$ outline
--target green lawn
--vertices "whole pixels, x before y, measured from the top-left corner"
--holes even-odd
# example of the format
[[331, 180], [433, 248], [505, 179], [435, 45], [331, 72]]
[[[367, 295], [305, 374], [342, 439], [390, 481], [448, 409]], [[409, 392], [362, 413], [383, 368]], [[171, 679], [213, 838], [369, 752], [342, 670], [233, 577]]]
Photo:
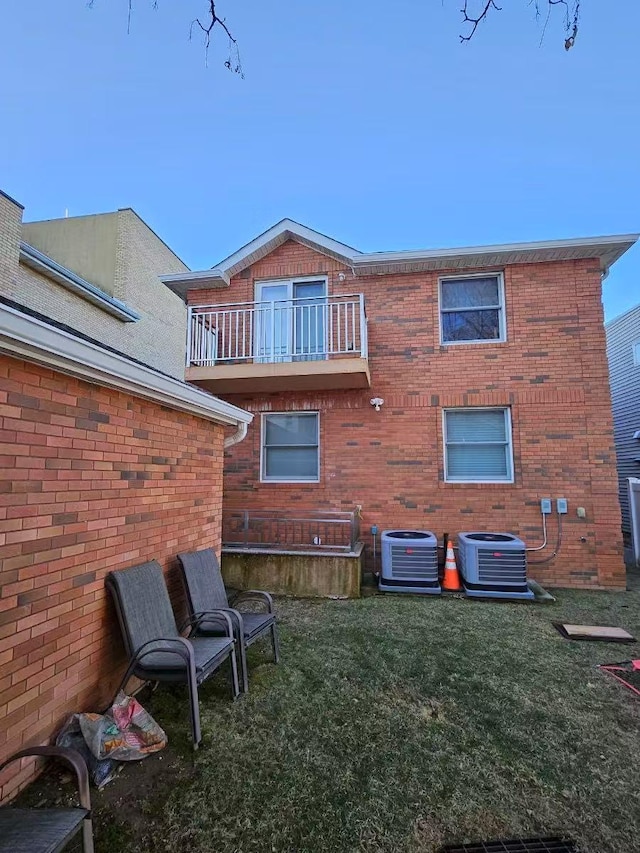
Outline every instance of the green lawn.
[[205, 743], [194, 759], [190, 751], [186, 703], [182, 693], [161, 688], [145, 703], [170, 735], [171, 749], [162, 756], [130, 768], [101, 794], [95, 793], [97, 853], [129, 851], [260, 851], [333, 851], [434, 851], [445, 841], [566, 832], [580, 841], [586, 853], [629, 853], [640, 848], [638, 743], [640, 699], [594, 668], [596, 663], [640, 657], [638, 646], [567, 642], [553, 630], [552, 620], [620, 625], [640, 636], [640, 592], [618, 594], [561, 592], [554, 606], [469, 601], [465, 599], [376, 596], [356, 601], [279, 601], [283, 662], [278, 668], [268, 663], [266, 647], [250, 651], [250, 694], [232, 704], [223, 676], [204, 688], [201, 698]]

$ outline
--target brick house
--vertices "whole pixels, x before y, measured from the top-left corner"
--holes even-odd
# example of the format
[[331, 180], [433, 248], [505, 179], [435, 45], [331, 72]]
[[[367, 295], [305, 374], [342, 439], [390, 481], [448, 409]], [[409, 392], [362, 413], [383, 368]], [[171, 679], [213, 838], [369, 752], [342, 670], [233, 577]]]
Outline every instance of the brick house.
[[[601, 293], [602, 280], [613, 263], [636, 242], [634, 235], [441, 250], [362, 253], [290, 220], [284, 220], [211, 269], [163, 276], [165, 284], [184, 299], [189, 309], [188, 380], [256, 414], [246, 440], [226, 453], [224, 507], [254, 510], [281, 508], [291, 512], [361, 508], [364, 538], [370, 547], [370, 526], [428, 529], [439, 535], [470, 529], [512, 531], [533, 547], [542, 542], [540, 499], [546, 497], [569, 500], [558, 557], [529, 570], [540, 582], [567, 587], [623, 587], [625, 582]], [[556, 514], [550, 519], [549, 546], [530, 562], [552, 555], [558, 527]]]
[[[180, 607], [175, 558], [181, 550], [220, 545], [223, 446], [243, 437], [252, 415], [184, 382], [184, 305], [159, 283], [158, 271], [187, 269], [132, 211], [23, 227], [21, 206], [0, 192], [0, 761], [26, 744], [47, 742], [70, 712], [101, 708], [110, 698], [124, 667], [124, 654], [116, 621], [104, 590], [105, 573], [156, 557], [165, 569], [174, 602]], [[33, 776], [35, 767], [13, 764], [0, 781], [0, 799], [10, 797]]]

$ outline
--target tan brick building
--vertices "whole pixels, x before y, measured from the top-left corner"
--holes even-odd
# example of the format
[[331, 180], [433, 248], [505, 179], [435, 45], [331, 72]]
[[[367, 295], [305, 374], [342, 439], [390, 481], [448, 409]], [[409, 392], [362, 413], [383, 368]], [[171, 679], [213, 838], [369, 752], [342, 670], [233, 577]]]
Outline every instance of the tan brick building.
[[[156, 558], [164, 567], [175, 604], [181, 606], [175, 555], [182, 550], [219, 546], [222, 497], [223, 445], [241, 438], [252, 415], [166, 374], [179, 373], [184, 355], [184, 307], [160, 283], [154, 271], [162, 267], [184, 268], [131, 210], [108, 216], [109, 227], [124, 244], [114, 262], [110, 252], [100, 259], [111, 258], [113, 279], [97, 276], [100, 286], [61, 265], [62, 258], [87, 277], [92, 271], [80, 263], [81, 235], [69, 244], [77, 258], [58, 252], [56, 260], [21, 244], [21, 207], [0, 193], [0, 761], [24, 745], [48, 742], [70, 712], [99, 709], [109, 700], [125, 664], [120, 634], [103, 586], [106, 572]], [[14, 764], [0, 782], [0, 799], [10, 797], [34, 775], [33, 763]], [[56, 241], [46, 244], [47, 226], [29, 238], [54, 252]], [[114, 315], [113, 311], [140, 315], [134, 324]], [[109, 301], [109, 281], [121, 302]], [[165, 308], [177, 329], [166, 329]], [[87, 256], [96, 260], [95, 245]]]
[[95, 339], [106, 342], [116, 349], [179, 379], [184, 379], [184, 347], [186, 324], [186, 312], [183, 303], [165, 288], [157, 286], [160, 274], [184, 272], [188, 269], [183, 263], [132, 209], [126, 209], [104, 214], [22, 223], [21, 208], [0, 195], [0, 214], [6, 242], [4, 249], [12, 258], [0, 280], [0, 295], [18, 302]]
[[[279, 508], [292, 512], [362, 508], [362, 527], [370, 561], [370, 527], [428, 529], [440, 536], [466, 530], [511, 531], [533, 548], [542, 542], [540, 500], [553, 499], [548, 548], [530, 556], [530, 576], [550, 585], [585, 587], [623, 587], [624, 574], [601, 295], [603, 274], [635, 241], [635, 235], [434, 251], [362, 253], [286, 219], [210, 270], [169, 276], [163, 280], [191, 307], [188, 379], [255, 413], [247, 440], [228, 452], [225, 470], [225, 507], [254, 510]], [[533, 564], [552, 555], [561, 521], [564, 529], [558, 555], [539, 566]], [[555, 511], [557, 497], [568, 500], [568, 514], [559, 520]], [[378, 412], [371, 403], [376, 397], [384, 400]]]

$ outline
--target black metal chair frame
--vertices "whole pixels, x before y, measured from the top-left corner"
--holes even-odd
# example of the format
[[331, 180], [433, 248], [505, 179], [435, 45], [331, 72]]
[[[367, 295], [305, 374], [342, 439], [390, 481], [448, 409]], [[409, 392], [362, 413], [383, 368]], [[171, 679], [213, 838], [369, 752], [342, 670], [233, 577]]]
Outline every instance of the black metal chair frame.
[[[112, 595], [129, 659], [129, 663], [114, 695], [124, 689], [131, 676], [135, 674], [143, 680], [154, 682], [186, 682], [188, 687], [191, 723], [194, 750], [197, 750], [202, 739], [199, 703], [198, 687], [205, 681], [229, 658], [231, 663], [232, 687], [232, 696], [235, 700], [240, 692], [233, 622], [228, 614], [220, 610], [204, 613], [195, 618], [191, 616], [181, 625], [180, 629], [176, 628], [177, 635], [170, 637], [155, 637], [135, 649], [131, 648], [129, 633], [118, 590], [112, 576], [119, 572], [112, 572], [107, 577], [105, 582]], [[197, 626], [205, 618], [209, 621], [216, 621], [220, 623], [224, 636], [231, 641], [202, 666], [196, 667], [193, 642], [197, 642]], [[185, 663], [185, 670], [169, 670], [165, 672], [144, 668], [143, 661], [146, 656], [151, 654], [162, 654], [179, 655]], [[188, 627], [190, 631], [187, 638], [178, 635]], [[158, 642], [167, 643], [170, 647], [158, 648]], [[166, 597], [170, 607], [168, 592], [165, 587]], [[160, 565], [156, 564], [161, 574]]]
[[[83, 818], [79, 817], [78, 825], [52, 848], [52, 853], [59, 853], [81, 830], [82, 834], [82, 848], [85, 853], [94, 853], [94, 848], [90, 797], [88, 773], [86, 764], [80, 753], [73, 749], [67, 747], [51, 746], [33, 746], [21, 750], [10, 757], [0, 764], [0, 773], [11, 763], [26, 757], [46, 757], [55, 758], [64, 762], [72, 768], [75, 774], [81, 809], [86, 813]], [[31, 831], [38, 825], [39, 819], [38, 814], [39, 808], [28, 809]], [[50, 834], [47, 830], [46, 820], [42, 820], [42, 827], [40, 831], [42, 835], [43, 843], [51, 842]], [[0, 832], [0, 851], [10, 852], [8, 848], [3, 847], [3, 839]], [[0, 811], [11, 811], [13, 807], [9, 805], [1, 807]], [[20, 853], [13, 846], [10, 853]]]
[[[240, 653], [239, 658], [243, 692], [248, 692], [248, 671], [246, 653], [247, 648], [266, 634], [270, 633], [274, 659], [276, 665], [280, 660], [280, 650], [278, 633], [275, 619], [261, 630], [250, 636], [245, 635], [243, 615], [235, 606], [243, 601], [254, 600], [262, 601], [266, 606], [268, 614], [274, 615], [273, 598], [269, 593], [261, 590], [245, 590], [239, 592], [227, 599], [228, 607], [222, 607], [218, 610], [229, 615], [234, 624], [235, 636]], [[183, 558], [188, 558], [190, 553], [178, 554], [178, 561], [181, 567], [188, 605], [191, 613], [191, 618], [198, 626], [204, 621], [213, 621], [208, 618], [206, 612], [195, 611], [193, 599], [187, 572]], [[219, 564], [214, 552], [210, 549], [205, 549], [200, 552], [190, 552], [200, 556], [210, 550], [213, 560], [212, 567], [214, 571], [220, 572]], [[207, 632], [196, 626], [196, 631], [206, 636]]]

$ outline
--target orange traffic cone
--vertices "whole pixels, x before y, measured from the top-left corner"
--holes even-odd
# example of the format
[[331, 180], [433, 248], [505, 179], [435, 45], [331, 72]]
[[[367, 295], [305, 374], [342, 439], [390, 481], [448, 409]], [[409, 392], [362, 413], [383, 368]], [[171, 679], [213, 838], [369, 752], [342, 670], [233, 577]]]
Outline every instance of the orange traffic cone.
[[456, 564], [452, 541], [448, 540], [443, 585], [443, 590], [453, 591], [457, 591], [461, 590], [460, 578]]

